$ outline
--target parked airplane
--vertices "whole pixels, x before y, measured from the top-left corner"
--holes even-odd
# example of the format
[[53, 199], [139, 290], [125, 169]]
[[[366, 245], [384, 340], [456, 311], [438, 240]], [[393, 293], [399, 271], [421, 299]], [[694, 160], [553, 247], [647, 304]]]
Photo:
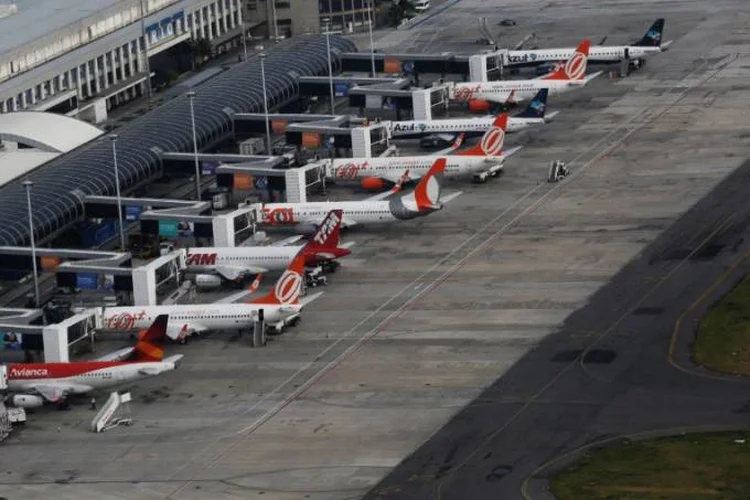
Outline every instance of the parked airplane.
[[[394, 139], [407, 138], [416, 138], [434, 134], [453, 134], [464, 133], [468, 136], [475, 136], [484, 134], [494, 123], [496, 116], [481, 117], [456, 119], [445, 119], [421, 121], [400, 121], [391, 123], [391, 134]], [[530, 126], [545, 123], [555, 117], [559, 112], [546, 113], [548, 88], [541, 88], [524, 110], [516, 115], [508, 118], [506, 132], [514, 132]]]
[[100, 360], [63, 363], [44, 363], [10, 364], [7, 370], [7, 379], [8, 391], [12, 393], [8, 401], [11, 405], [26, 408], [40, 407], [46, 402], [62, 404], [69, 395], [86, 393], [90, 391], [119, 385], [174, 370], [183, 355], [176, 355], [165, 359], [163, 346], [168, 322], [168, 314], [158, 315], [146, 332], [141, 335], [139, 341], [129, 354], [120, 353], [126, 361], [110, 360], [111, 354]]
[[311, 239], [305, 245], [230, 247], [201, 247], [188, 249], [187, 262], [187, 272], [198, 273], [195, 278], [196, 284], [202, 287], [217, 287], [227, 280], [237, 282], [250, 275], [255, 275], [272, 271], [285, 269], [298, 254], [304, 255], [305, 266], [314, 267], [351, 254], [349, 247], [340, 245], [340, 229], [342, 214], [341, 210], [332, 210], [326, 216]]
[[[288, 325], [294, 324], [298, 319], [302, 308], [319, 296], [318, 294], [300, 299], [304, 275], [305, 254], [299, 253], [276, 282], [274, 289], [265, 296], [254, 300], [240, 303], [187, 304], [140, 306], [106, 307], [103, 312], [103, 331], [129, 331], [140, 328], [152, 321], [154, 317], [164, 314], [170, 314], [166, 332], [170, 338], [185, 342], [188, 336], [214, 330], [241, 329], [250, 329], [260, 318], [260, 311], [263, 311], [263, 318], [270, 327], [280, 332]], [[321, 219], [326, 215], [327, 211], [321, 215]]]
[[[660, 53], [665, 50], [671, 45], [671, 41], [662, 43], [662, 36], [665, 22], [665, 18], [659, 18], [651, 26], [642, 38], [628, 45], [612, 46], [601, 45], [589, 47], [588, 64], [607, 64], [618, 63], [627, 58], [631, 60], [639, 60], [651, 55]], [[504, 57], [503, 65], [507, 67], [515, 68], [536, 66], [567, 59], [571, 57], [576, 49], [573, 48], [559, 48], [555, 49], [525, 50], [509, 50]]]
[[533, 98], [540, 89], [545, 88], [549, 89], [549, 95], [554, 95], [570, 91], [584, 86], [592, 79], [602, 73], [600, 71], [586, 76], [587, 59], [590, 43], [587, 38], [576, 48], [575, 52], [564, 64], [560, 64], [550, 73], [535, 79], [527, 80], [503, 80], [497, 81], [456, 83], [450, 90], [450, 98], [460, 102], [466, 102], [471, 112], [485, 112], [492, 107], [491, 102], [509, 104], [523, 101]]
[[[362, 158], [336, 159], [332, 161], [330, 176], [336, 180], [359, 180], [364, 189], [379, 191], [403, 181], [413, 181], [418, 179], [433, 167], [435, 156], [414, 156]], [[501, 170], [505, 159], [522, 148], [517, 147], [506, 152], [502, 151], [509, 116], [504, 113], [493, 119], [489, 126], [485, 126], [482, 139], [477, 145], [467, 150], [444, 156], [447, 161], [444, 175], [449, 177], [473, 175], [476, 180], [484, 182], [489, 176], [495, 176]]]
[[293, 226], [301, 231], [312, 224], [316, 224], [331, 210], [343, 210], [342, 226], [348, 227], [360, 224], [387, 223], [399, 220], [406, 220], [426, 215], [441, 209], [445, 203], [458, 196], [460, 192], [441, 198], [441, 185], [440, 180], [448, 162], [445, 158], [433, 159], [432, 168], [422, 177], [413, 191], [402, 196], [394, 196], [388, 200], [384, 199], [401, 190], [400, 182], [391, 190], [361, 201], [338, 201], [295, 203], [275, 203], [263, 205], [264, 223], [276, 226]]

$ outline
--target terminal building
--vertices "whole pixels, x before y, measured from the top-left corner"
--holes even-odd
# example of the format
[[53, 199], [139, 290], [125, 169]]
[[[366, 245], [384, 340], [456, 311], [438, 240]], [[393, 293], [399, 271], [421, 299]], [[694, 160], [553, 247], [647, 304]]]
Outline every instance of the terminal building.
[[108, 110], [124, 102], [147, 93], [147, 75], [154, 75], [147, 60], [190, 40], [207, 40], [215, 53], [241, 43], [243, 31], [243, 1], [238, 0], [25, 0], [0, 7], [0, 112], [27, 111], [52, 111], [98, 123], [106, 119]]
[[[375, 0], [246, 0], [246, 19], [253, 27], [253, 33], [260, 34], [271, 37], [286, 37], [323, 32], [327, 23], [332, 30], [344, 33], [350, 33], [368, 29], [371, 14], [370, 9]], [[376, 14], [373, 9], [372, 16]]]

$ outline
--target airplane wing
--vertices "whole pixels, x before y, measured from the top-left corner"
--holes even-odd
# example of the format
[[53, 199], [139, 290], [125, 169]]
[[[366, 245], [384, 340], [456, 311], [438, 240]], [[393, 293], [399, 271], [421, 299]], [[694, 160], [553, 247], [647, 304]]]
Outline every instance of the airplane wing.
[[232, 266], [220, 265], [216, 267], [216, 272], [226, 279], [231, 280], [235, 280], [248, 274], [252, 274], [254, 275], [268, 272], [268, 269], [256, 266]]
[[108, 362], [119, 361], [123, 361], [129, 357], [133, 352], [135, 348], [131, 346], [114, 351], [103, 356], [95, 359], [95, 361], [103, 361]]
[[173, 340], [179, 340], [194, 334], [199, 333], [207, 332], [208, 328], [198, 323], [193, 322], [185, 323], [180, 322], [167, 325], [166, 336]]
[[[438, 156], [438, 157], [447, 155], [456, 150], [463, 144], [465, 133], [461, 133], [456, 136], [454, 141], [450, 147], [444, 149], [434, 153], [432, 153], [428, 156]], [[410, 177], [410, 181], [415, 179]]]
[[546, 114], [544, 118], [545, 122], [547, 122], [551, 120], [560, 113], [558, 112], [560, 111], [556, 111]]
[[248, 289], [239, 292], [223, 298], [213, 302], [217, 304], [226, 303], [234, 303], [255, 292], [258, 288], [262, 280], [263, 274], [258, 274], [253, 282]]
[[668, 40], [670, 41], [664, 42], [662, 43], [660, 47], [662, 52], [666, 51], [673, 42], [673, 40]]
[[[40, 384], [33, 387], [33, 389], [46, 400], [54, 403], [62, 400], [68, 392], [71, 392], [72, 386], [69, 387], [61, 384], [49, 385]], [[85, 390], [90, 390], [93, 388], [86, 386], [81, 386], [77, 385], [75, 388], [82, 392]]]
[[517, 146], [504, 151], [502, 154], [503, 159], [509, 158], [523, 148], [523, 146]]
[[275, 242], [268, 246], [286, 246], [291, 245], [297, 242], [305, 236], [302, 235], [295, 235]]
[[457, 191], [459, 192], [452, 193], [443, 197], [440, 198], [439, 202], [443, 205], [451, 201], [456, 198], [462, 194], [462, 191]]
[[586, 84], [590, 81], [599, 76], [603, 73], [602, 71], [598, 71], [596, 72], [595, 72], [585, 76], [585, 84]]
[[308, 304], [312, 302], [321, 296], [322, 296], [323, 292], [317, 292], [317, 293], [303, 297], [300, 300], [302, 306], [304, 307]]

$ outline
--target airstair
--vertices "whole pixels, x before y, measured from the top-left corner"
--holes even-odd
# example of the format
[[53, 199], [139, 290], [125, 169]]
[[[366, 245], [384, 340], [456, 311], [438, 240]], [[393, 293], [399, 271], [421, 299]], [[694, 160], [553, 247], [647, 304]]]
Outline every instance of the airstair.
[[[131, 425], [132, 421], [129, 404], [131, 400], [131, 394], [127, 392], [120, 394], [117, 392], [112, 392], [107, 401], [95, 416], [91, 423], [91, 430], [96, 433], [103, 432], [120, 425]], [[120, 413], [118, 417], [118, 410], [122, 410]]]

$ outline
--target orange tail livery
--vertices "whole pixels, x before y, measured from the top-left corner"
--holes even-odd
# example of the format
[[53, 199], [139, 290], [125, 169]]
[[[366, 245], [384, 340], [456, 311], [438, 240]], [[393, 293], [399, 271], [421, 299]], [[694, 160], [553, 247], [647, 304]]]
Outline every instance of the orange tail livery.
[[486, 131], [481, 140], [477, 145], [470, 149], [457, 153], [457, 155], [466, 156], [476, 156], [497, 157], [502, 155], [505, 134], [507, 129], [508, 117], [508, 113], [502, 113], [496, 117], [491, 127]]
[[574, 80], [579, 81], [585, 79], [586, 70], [590, 44], [590, 40], [586, 39], [579, 44], [572, 56], [563, 64], [558, 65], [553, 71], [540, 79], [547, 80]]
[[277, 281], [273, 290], [265, 296], [248, 302], [252, 304], [285, 305], [300, 304], [300, 296], [304, 279], [304, 275], [305, 255], [304, 251], [300, 251]]
[[134, 359], [137, 361], [162, 361], [164, 357], [164, 345], [168, 322], [168, 315], [164, 314], [158, 316], [149, 328], [139, 334], [139, 340], [134, 349]]

